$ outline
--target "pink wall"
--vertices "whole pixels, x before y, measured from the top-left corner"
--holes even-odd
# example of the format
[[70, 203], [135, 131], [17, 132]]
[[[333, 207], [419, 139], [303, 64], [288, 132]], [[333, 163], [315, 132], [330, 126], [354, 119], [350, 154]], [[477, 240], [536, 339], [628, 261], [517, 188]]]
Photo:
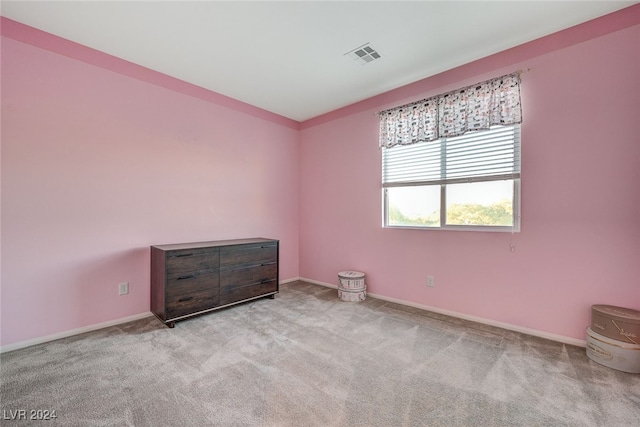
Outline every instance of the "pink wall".
[[[299, 131], [278, 118], [270, 121], [268, 112], [240, 111], [215, 103], [215, 93], [207, 100], [175, 91], [8, 38], [2, 37], [2, 273], [1, 308], [2, 346], [149, 311], [149, 245], [157, 244], [260, 236], [281, 239], [281, 280], [298, 277], [298, 179]], [[130, 295], [118, 296], [118, 282], [130, 282]]]
[[[281, 280], [299, 276], [334, 284], [337, 272], [351, 267], [366, 271], [370, 291], [379, 295], [583, 340], [591, 303], [619, 304], [640, 309], [640, 193], [639, 94], [640, 56], [640, 5], [624, 11], [441, 74], [300, 124], [2, 18], [2, 148], [1, 181], [2, 281], [0, 289], [0, 344], [4, 346], [149, 311], [149, 244], [256, 236], [281, 239]], [[377, 111], [526, 67], [532, 70], [523, 75], [523, 231], [515, 235], [516, 253], [509, 252], [511, 234], [382, 229], [381, 224], [380, 157], [377, 147]], [[130, 295], [117, 296], [117, 283], [130, 281]], [[435, 276], [436, 288], [425, 288], [426, 274]]]
[[[640, 48], [639, 7], [627, 11], [617, 30], [601, 36], [601, 25], [611, 26], [611, 19], [589, 24], [595, 38], [566, 47], [562, 41], [576, 32], [584, 36], [585, 26], [472, 63], [413, 85], [409, 94], [406, 87], [302, 124], [300, 158], [300, 276], [335, 285], [337, 272], [350, 268], [366, 272], [369, 291], [378, 295], [583, 341], [592, 303], [611, 304], [640, 309], [640, 126]], [[522, 137], [522, 232], [515, 234], [516, 252], [510, 252], [511, 233], [382, 229], [380, 154], [377, 145], [377, 111], [434, 95], [520, 69], [529, 69], [522, 77], [523, 116]], [[435, 277], [435, 288], [426, 288], [426, 275]], [[555, 43], [563, 47], [558, 50], [544, 48]], [[633, 14], [635, 25], [629, 26], [629, 13]]]

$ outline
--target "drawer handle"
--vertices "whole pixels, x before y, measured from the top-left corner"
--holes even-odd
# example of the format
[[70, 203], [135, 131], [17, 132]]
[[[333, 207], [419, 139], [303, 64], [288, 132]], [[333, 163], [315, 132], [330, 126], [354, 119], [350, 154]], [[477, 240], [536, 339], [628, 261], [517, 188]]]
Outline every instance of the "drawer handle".
[[270, 283], [268, 282], [272, 282], [276, 279], [264, 279], [259, 283], [261, 284]]
[[184, 302], [192, 300], [195, 297], [189, 296], [191, 297], [185, 297], [178, 300], [178, 302]]
[[183, 280], [190, 279], [196, 276], [192, 275], [186, 275], [184, 276], [180, 276], [176, 279], [179, 280]]
[[276, 264], [276, 262], [269, 262], [261, 264], [261, 266], [265, 266], [272, 265]]
[[176, 257], [187, 257], [195, 255], [193, 253], [189, 253], [187, 254], [178, 254], [174, 256]]

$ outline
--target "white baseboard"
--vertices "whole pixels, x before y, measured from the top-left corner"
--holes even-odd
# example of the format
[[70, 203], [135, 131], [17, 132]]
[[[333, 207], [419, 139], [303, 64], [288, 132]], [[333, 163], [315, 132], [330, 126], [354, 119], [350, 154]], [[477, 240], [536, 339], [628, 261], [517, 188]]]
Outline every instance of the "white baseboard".
[[[399, 304], [458, 318], [475, 322], [529, 335], [580, 347], [586, 347], [586, 341], [570, 337], [550, 333], [507, 323], [465, 314], [457, 312], [407, 301], [367, 292], [367, 296]], [[298, 280], [330, 288], [337, 289], [337, 285], [302, 277]]]
[[[0, 353], [4, 353], [55, 340], [64, 338], [112, 326], [153, 316], [151, 312], [140, 313], [140, 314], [114, 320], [91, 325], [84, 327], [70, 330], [46, 336], [18, 342], [0, 347]], [[279, 283], [282, 284], [288, 283], [300, 280], [299, 276], [280, 281]]]
[[[333, 289], [337, 289], [338, 287], [337, 285], [325, 282], [315, 280], [307, 278], [302, 277], [298, 280], [326, 287], [328, 287]], [[371, 295], [368, 293], [367, 291], [367, 295]]]
[[4, 353], [28, 347], [39, 344], [64, 338], [113, 326], [153, 316], [152, 312], [145, 312], [135, 315], [129, 316], [111, 321], [103, 322], [54, 334], [18, 342], [0, 347], [0, 353]]
[[[389, 297], [368, 292], [368, 296], [374, 298], [441, 314], [505, 329], [580, 347], [586, 347], [586, 341], [510, 324], [434, 307]], [[152, 312], [146, 312], [110, 321], [99, 323], [46, 336], [18, 342], [0, 347], [0, 353], [4, 353], [51, 341], [101, 329], [153, 316]], [[334, 289], [337, 289], [337, 285], [302, 277], [295, 277], [280, 281], [280, 284], [284, 284], [294, 282], [298, 280]]]

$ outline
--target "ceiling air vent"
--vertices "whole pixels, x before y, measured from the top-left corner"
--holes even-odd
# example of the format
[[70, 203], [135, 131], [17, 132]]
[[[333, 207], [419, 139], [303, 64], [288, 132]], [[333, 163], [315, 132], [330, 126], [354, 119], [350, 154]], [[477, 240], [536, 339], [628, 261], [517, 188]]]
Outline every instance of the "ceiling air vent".
[[362, 65], [369, 63], [373, 61], [381, 58], [381, 56], [375, 49], [371, 47], [369, 43], [367, 43], [344, 54], [350, 57]]

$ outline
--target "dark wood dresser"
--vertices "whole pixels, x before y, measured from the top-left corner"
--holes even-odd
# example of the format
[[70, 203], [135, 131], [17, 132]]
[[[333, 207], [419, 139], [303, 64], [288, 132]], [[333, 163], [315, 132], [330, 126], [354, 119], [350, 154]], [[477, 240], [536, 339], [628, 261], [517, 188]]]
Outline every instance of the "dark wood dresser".
[[151, 311], [162, 321], [170, 327], [174, 327], [174, 322], [189, 317], [243, 302], [268, 296], [273, 298], [279, 289], [279, 241], [271, 239], [253, 238], [245, 239], [175, 244], [151, 246]]

